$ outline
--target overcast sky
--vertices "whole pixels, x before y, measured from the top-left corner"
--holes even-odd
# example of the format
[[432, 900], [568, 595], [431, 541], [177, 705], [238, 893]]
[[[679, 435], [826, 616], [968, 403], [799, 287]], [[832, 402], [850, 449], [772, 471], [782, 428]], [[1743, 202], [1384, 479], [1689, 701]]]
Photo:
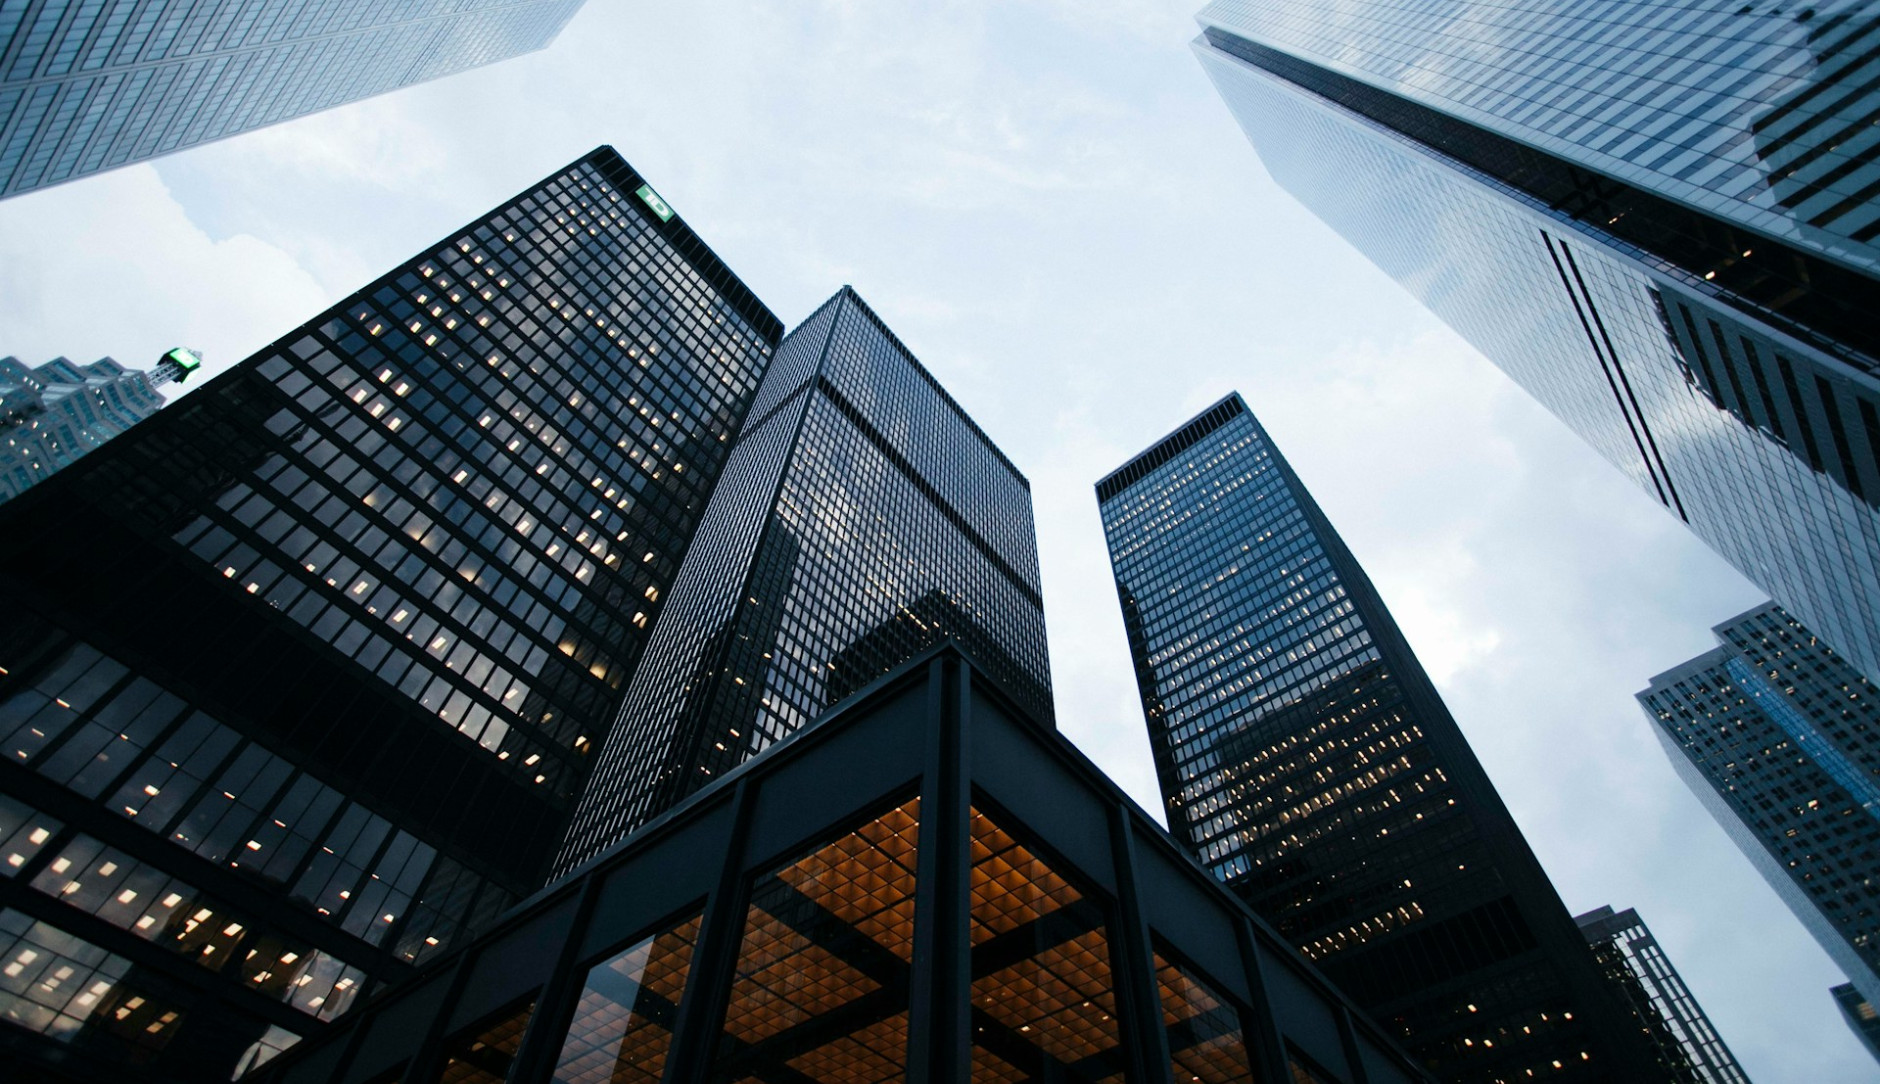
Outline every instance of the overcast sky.
[[1224, 393], [1239, 389], [1372, 575], [1571, 910], [1637, 907], [1758, 1084], [1880, 1079], [1826, 994], [1842, 977], [1673, 774], [1632, 696], [1654, 675], [1714, 645], [1708, 629], [1763, 597], [1268, 178], [1188, 51], [1197, 0], [1015, 0], [924, 4], [792, 0], [748, 5], [594, 0], [546, 52], [0, 204], [0, 350], [34, 364], [60, 354], [146, 366], [175, 344], [203, 348], [212, 370], [230, 365], [456, 227], [601, 143], [612, 143], [790, 326], [843, 284], [852, 283], [1033, 481], [1061, 727], [1150, 811], [1160, 808], [1091, 484]]

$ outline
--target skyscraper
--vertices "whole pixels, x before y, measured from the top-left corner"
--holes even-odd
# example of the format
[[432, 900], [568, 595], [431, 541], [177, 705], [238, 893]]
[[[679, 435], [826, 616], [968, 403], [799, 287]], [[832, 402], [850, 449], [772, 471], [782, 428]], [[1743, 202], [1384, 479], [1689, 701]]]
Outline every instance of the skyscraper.
[[1029, 483], [852, 289], [845, 287], [786, 337], [749, 413], [684, 567], [584, 799], [556, 870], [569, 870], [721, 774], [816, 719], [829, 705], [932, 644], [954, 638], [1035, 717], [1050, 720], [1051, 700]]
[[0, 509], [0, 999], [0, 1047], [87, 1079], [219, 1080], [342, 1013], [366, 985], [400, 978], [539, 886], [782, 327], [620, 156], [602, 147], [475, 220], [145, 423]]
[[1880, 1003], [1880, 737], [1880, 691], [1800, 622], [1775, 604], [1764, 604], [1714, 628], [1722, 646], [1656, 677], [1638, 697], [1679, 775], [1868, 1001]]
[[1661, 1078], [1644, 1034], [1612, 993], [1576, 927], [1362, 569], [1237, 394], [1222, 400], [1096, 484], [1170, 831], [1198, 860], [1270, 921], [1441, 1079], [1462, 1082], [1546, 1078], [1632, 1082]]
[[337, 0], [15, 0], [0, 7], [0, 197], [16, 195], [543, 48], [578, 9], [582, 0], [386, 0], [371, 5]]
[[1672, 1079], [1697, 1084], [1749, 1084], [1749, 1080], [1658, 942], [1634, 909], [1616, 913], [1607, 905], [1574, 918], [1599, 961], [1657, 1042], [1660, 1063]]
[[1880, 1012], [1859, 991], [1852, 983], [1844, 983], [1831, 988], [1830, 992], [1848, 1025], [1862, 1044], [1876, 1059], [1880, 1061]]
[[1195, 52], [1274, 179], [1461, 334], [1732, 564], [1871, 675], [1880, 675], [1880, 342], [1871, 314], [1880, 300], [1880, 148], [1870, 122], [1880, 100], [1868, 66], [1880, 15], [1864, 0], [1789, 5], [1718, 0], [1474, 3], [1440, 0], [1222, 0], [1203, 10]]
[[200, 357], [181, 348], [167, 352], [151, 372], [130, 370], [108, 357], [81, 367], [62, 357], [31, 369], [12, 357], [0, 358], [0, 476], [0, 504], [155, 413], [165, 402], [160, 387], [183, 380], [200, 365]]

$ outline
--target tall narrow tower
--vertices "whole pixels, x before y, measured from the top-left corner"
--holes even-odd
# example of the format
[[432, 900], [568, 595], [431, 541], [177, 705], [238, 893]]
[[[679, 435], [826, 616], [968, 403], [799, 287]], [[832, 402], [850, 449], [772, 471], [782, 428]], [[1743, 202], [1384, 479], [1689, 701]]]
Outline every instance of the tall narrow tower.
[[1195, 52], [1274, 179], [1438, 315], [1739, 570], [1871, 676], [1880, 677], [1880, 321], [1880, 128], [1880, 88], [1871, 75], [1880, 11], [1864, 0], [1793, 4], [1715, 0], [1535, 0], [1514, 5], [1450, 0], [1222, 0], [1203, 10]]
[[0, 509], [0, 1051], [100, 1080], [219, 1081], [340, 1016], [368, 984], [400, 979], [539, 886], [782, 328], [618, 154], [602, 147], [458, 230], [211, 382]]
[[1237, 393], [1222, 400], [1096, 484], [1170, 831], [1206, 866], [1303, 951], [1442, 1079], [1468, 1083], [1537, 1078], [1633, 1082], [1664, 1078], [1642, 1030], [1614, 996], [1579, 932], [1369, 580]]
[[17, 0], [0, 6], [0, 198], [42, 188], [543, 48], [578, 9], [583, 0], [383, 0], [370, 4], [336, 0], [96, 0]]
[[581, 863], [743, 761], [807, 725], [831, 705], [935, 642], [955, 639], [1037, 719], [1053, 718], [1029, 483], [852, 289], [844, 288], [788, 335], [760, 389], [654, 637], [556, 866], [561, 872]]

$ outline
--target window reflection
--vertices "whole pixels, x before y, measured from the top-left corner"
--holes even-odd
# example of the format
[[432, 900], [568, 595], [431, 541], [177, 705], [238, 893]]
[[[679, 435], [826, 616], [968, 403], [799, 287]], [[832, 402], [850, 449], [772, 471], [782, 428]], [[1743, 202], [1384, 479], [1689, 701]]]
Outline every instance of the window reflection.
[[125, 986], [123, 980], [131, 968], [130, 962], [45, 923], [38, 922], [15, 910], [0, 911], [0, 1019], [63, 1043], [108, 1048], [132, 1061], [147, 1060], [168, 1045], [184, 1015], [164, 1000]]
[[1171, 1057], [1172, 1079], [1179, 1084], [1239, 1084], [1255, 1079], [1237, 1012], [1206, 983], [1190, 970], [1172, 963], [1160, 951], [1153, 958]]
[[533, 998], [499, 1012], [490, 1019], [452, 1035], [445, 1042], [445, 1066], [439, 1078], [439, 1084], [504, 1084], [535, 1007]]
[[853, 832], [761, 877], [755, 885], [712, 1079], [722, 1081], [777, 1077], [841, 1084], [867, 1084], [900, 1079], [905, 1069], [919, 802], [915, 798], [864, 823]]
[[1107, 935], [1102, 908], [977, 808], [972, 813], [971, 933], [973, 948], [973, 1078], [975, 1084], [1042, 1079], [1071, 1082], [1123, 1081], [1124, 1060], [1116, 1014]]
[[696, 915], [672, 929], [644, 940], [591, 968], [588, 975], [553, 1078], [559, 1084], [658, 1084], [668, 1055], [676, 1011], [684, 988], [701, 920]]

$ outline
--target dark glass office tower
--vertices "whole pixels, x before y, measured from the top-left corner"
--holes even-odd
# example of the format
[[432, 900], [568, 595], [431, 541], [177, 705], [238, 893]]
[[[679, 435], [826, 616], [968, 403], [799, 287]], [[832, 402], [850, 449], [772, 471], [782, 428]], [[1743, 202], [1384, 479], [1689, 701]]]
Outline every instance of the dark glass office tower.
[[0, 450], [0, 502], [4, 502], [155, 413], [165, 403], [161, 388], [173, 382], [180, 383], [200, 365], [200, 357], [182, 348], [167, 352], [150, 372], [131, 370], [109, 357], [81, 366], [61, 357], [31, 369], [13, 357], [0, 358]]
[[383, 0], [370, 4], [341, 0], [13, 0], [0, 6], [0, 197], [26, 192], [543, 48], [577, 10], [583, 0]]
[[1662, 1079], [1644, 1034], [1609, 990], [1587, 946], [1454, 722], [1360, 567], [1237, 394], [1222, 400], [1099, 482], [1097, 492], [1171, 833], [1300, 948], [1442, 1080], [1485, 1083], [1528, 1078], [1630, 1082]]
[[1880, 1061], [1880, 1012], [1859, 991], [1851, 982], [1832, 987], [1830, 992], [1849, 1027], [1862, 1044], [1876, 1059]]
[[1651, 1033], [1658, 1047], [1659, 1061], [1671, 1079], [1696, 1084], [1749, 1084], [1749, 1080], [1665, 952], [1634, 909], [1615, 913], [1610, 906], [1603, 906], [1574, 918], [1600, 963], [1641, 1022]]
[[1675, 769], [1766, 880], [1869, 1001], [1880, 1002], [1880, 700], [1880, 691], [1800, 622], [1775, 604], [1764, 604], [1714, 628], [1721, 646], [1655, 678], [1638, 697]]
[[1445, 0], [1222, 0], [1203, 11], [1196, 53], [1273, 178], [1461, 334], [1747, 576], [1871, 675], [1880, 676], [1880, 334], [1880, 131], [1870, 123], [1880, 103], [1871, 68], [1880, 14], [1864, 0], [1789, 5], [1712, 0], [1486, 3]]
[[538, 887], [782, 328], [643, 180], [609, 148], [600, 148], [473, 222], [0, 510], [0, 1049], [80, 1079], [218, 1080], [344, 1012], [365, 987], [402, 976]]
[[810, 723], [827, 707], [928, 646], [950, 637], [961, 644], [1037, 718], [1052, 718], [1030, 484], [851, 288], [845, 287], [786, 337], [749, 414], [658, 628], [555, 868], [563, 873], [726, 771]]

